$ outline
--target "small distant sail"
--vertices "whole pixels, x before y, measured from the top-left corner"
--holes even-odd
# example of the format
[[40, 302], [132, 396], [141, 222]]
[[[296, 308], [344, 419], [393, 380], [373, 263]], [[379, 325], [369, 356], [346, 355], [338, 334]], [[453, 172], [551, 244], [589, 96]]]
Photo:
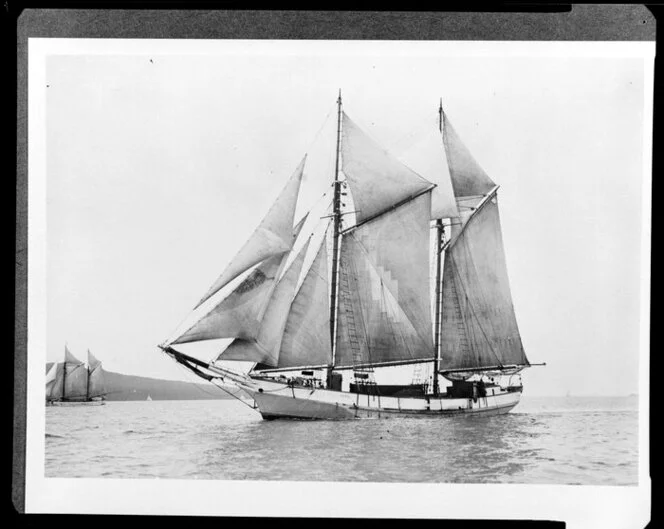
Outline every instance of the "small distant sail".
[[254, 340], [238, 339], [234, 340], [219, 356], [217, 360], [233, 360], [261, 362], [273, 366], [277, 365], [280, 341], [283, 334], [289, 307], [293, 299], [297, 283], [309, 244], [310, 240], [305, 244], [277, 284], [271, 297], [261, 322], [257, 336]]
[[65, 363], [70, 364], [78, 365], [83, 363], [74, 356], [69, 350], [66, 344], [65, 347]]
[[326, 237], [322, 237], [320, 246], [308, 271], [291, 305], [281, 342], [277, 368], [297, 367], [311, 365], [327, 365], [331, 359], [331, 346], [329, 324], [329, 297]]
[[426, 130], [410, 148], [399, 157], [402, 161], [420, 175], [438, 186], [432, 190], [431, 219], [453, 218], [459, 216], [450, 174], [449, 166], [443, 141], [439, 130], [432, 126]]
[[88, 357], [88, 364], [90, 371], [92, 371], [101, 365], [101, 363], [88, 349], [87, 353]]
[[463, 227], [453, 226], [452, 243], [445, 255], [443, 282], [442, 348], [441, 370], [497, 366], [513, 364], [522, 365], [528, 364], [519, 333], [513, 306], [509, 284], [498, 211], [497, 198], [493, 197], [481, 207]]
[[267, 258], [289, 251], [293, 245], [292, 236], [294, 217], [306, 156], [305, 156], [272, 206], [257, 228], [242, 248], [195, 307], [199, 306], [227, 284], [251, 267]]
[[105, 374], [100, 361], [88, 350], [88, 369], [89, 373], [88, 392], [88, 398], [98, 397], [106, 394], [105, 379]]
[[431, 314], [429, 290], [429, 227], [432, 195], [428, 192], [399, 207], [358, 227], [344, 236], [341, 252], [336, 364], [341, 365], [353, 365], [360, 356], [362, 362], [376, 363], [420, 359], [431, 359], [434, 355], [431, 331]]
[[443, 137], [454, 193], [457, 199], [472, 197], [482, 197], [494, 188], [495, 184], [477, 162], [458, 135], [448, 117], [443, 112]]
[[344, 113], [342, 132], [343, 140], [341, 145], [342, 161], [342, 169], [348, 181], [355, 207], [358, 224], [384, 212], [399, 203], [417, 195], [432, 187], [432, 183], [423, 178], [391, 155], [367, 135]]
[[65, 379], [64, 398], [69, 399], [84, 398], [87, 396], [88, 376], [88, 372], [84, 364], [73, 364], [67, 363], [65, 366]]
[[[212, 339], [233, 338], [253, 339], [257, 334], [260, 322], [281, 271], [285, 265], [289, 254], [287, 253], [268, 258], [254, 268], [240, 284], [187, 330], [171, 343], [186, 343]], [[297, 239], [307, 218], [306, 214], [292, 230], [292, 242]]]
[[53, 363], [46, 376], [46, 400], [55, 400], [61, 398], [63, 393], [62, 383], [63, 385], [63, 375], [64, 363]]

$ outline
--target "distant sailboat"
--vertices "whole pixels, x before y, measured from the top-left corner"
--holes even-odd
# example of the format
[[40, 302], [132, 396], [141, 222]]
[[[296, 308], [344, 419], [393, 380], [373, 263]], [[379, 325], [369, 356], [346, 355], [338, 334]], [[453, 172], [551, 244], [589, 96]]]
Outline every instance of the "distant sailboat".
[[149, 393], [146, 399], [146, 401], [151, 401], [153, 400], [150, 395]]
[[[211, 383], [232, 382], [250, 396], [263, 418], [347, 419], [506, 413], [519, 403], [522, 387], [518, 373], [529, 366], [518, 329], [507, 274], [495, 184], [474, 159], [439, 106], [439, 127], [402, 162], [370, 139], [343, 110], [339, 94], [337, 118], [336, 156], [330, 214], [322, 217], [319, 226], [324, 235], [318, 242], [312, 235], [300, 237], [302, 221], [293, 227], [293, 219], [306, 159], [302, 161], [256, 230], [194, 309], [195, 322], [161, 345], [162, 351]], [[432, 367], [431, 381], [405, 385], [377, 384], [375, 370], [409, 365]], [[215, 360], [207, 363], [175, 349], [175, 345], [222, 338], [235, 338]], [[221, 361], [256, 362], [248, 375], [222, 366]], [[452, 383], [444, 392], [440, 388], [439, 374]], [[342, 198], [350, 193], [354, 209], [349, 211]], [[432, 252], [430, 237], [432, 229], [436, 239]]]
[[101, 362], [88, 350], [88, 358], [87, 365], [76, 358], [65, 345], [65, 357], [63, 362], [53, 364], [47, 374], [46, 379], [46, 404], [56, 406], [99, 405], [103, 405], [106, 393], [104, 381], [104, 372], [101, 366]]

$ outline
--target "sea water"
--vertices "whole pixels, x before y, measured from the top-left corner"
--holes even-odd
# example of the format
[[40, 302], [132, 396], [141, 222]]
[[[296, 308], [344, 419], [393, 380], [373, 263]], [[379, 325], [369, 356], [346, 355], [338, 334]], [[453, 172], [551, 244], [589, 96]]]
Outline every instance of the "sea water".
[[47, 477], [171, 478], [221, 480], [318, 480], [323, 481], [493, 483], [613, 485], [636, 485], [638, 480], [638, 403], [636, 397], [586, 397], [538, 398], [525, 396], [517, 407], [507, 415], [488, 417], [410, 418], [340, 421], [266, 421], [243, 401], [231, 400], [109, 402], [104, 406], [46, 408], [46, 439], [45, 472]]

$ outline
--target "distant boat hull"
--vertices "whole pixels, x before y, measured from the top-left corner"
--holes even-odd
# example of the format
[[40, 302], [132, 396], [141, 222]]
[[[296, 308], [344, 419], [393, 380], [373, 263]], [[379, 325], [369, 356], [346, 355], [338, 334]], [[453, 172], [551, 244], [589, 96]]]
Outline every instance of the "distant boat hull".
[[371, 418], [384, 419], [403, 417], [434, 417], [468, 415], [476, 415], [489, 416], [507, 413], [519, 403], [521, 391], [495, 390], [485, 397], [469, 398], [451, 398], [443, 396], [409, 397], [395, 397], [371, 395], [302, 387], [291, 387], [285, 384], [259, 381], [254, 388], [247, 387], [243, 388], [254, 400], [259, 411], [264, 419], [286, 419], [341, 420]]
[[97, 406], [104, 405], [107, 403], [103, 400], [93, 400], [89, 401], [47, 401], [46, 405], [49, 406], [65, 407], [78, 406]]

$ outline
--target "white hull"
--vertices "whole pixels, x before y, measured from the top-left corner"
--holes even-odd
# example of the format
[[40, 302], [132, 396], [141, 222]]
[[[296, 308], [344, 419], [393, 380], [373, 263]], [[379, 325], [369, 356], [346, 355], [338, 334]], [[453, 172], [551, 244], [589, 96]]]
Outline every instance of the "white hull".
[[285, 384], [259, 380], [253, 380], [255, 387], [246, 386], [242, 387], [254, 400], [259, 411], [264, 419], [343, 419], [376, 418], [384, 419], [402, 417], [437, 417], [459, 415], [479, 415], [486, 416], [506, 413], [519, 403], [521, 392], [494, 389], [485, 397], [472, 398], [424, 397], [383, 397], [330, 390], [301, 387], [290, 387]]
[[94, 400], [90, 401], [47, 401], [46, 404], [48, 406], [68, 407], [73, 406], [96, 406], [105, 405], [105, 401], [101, 400]]

